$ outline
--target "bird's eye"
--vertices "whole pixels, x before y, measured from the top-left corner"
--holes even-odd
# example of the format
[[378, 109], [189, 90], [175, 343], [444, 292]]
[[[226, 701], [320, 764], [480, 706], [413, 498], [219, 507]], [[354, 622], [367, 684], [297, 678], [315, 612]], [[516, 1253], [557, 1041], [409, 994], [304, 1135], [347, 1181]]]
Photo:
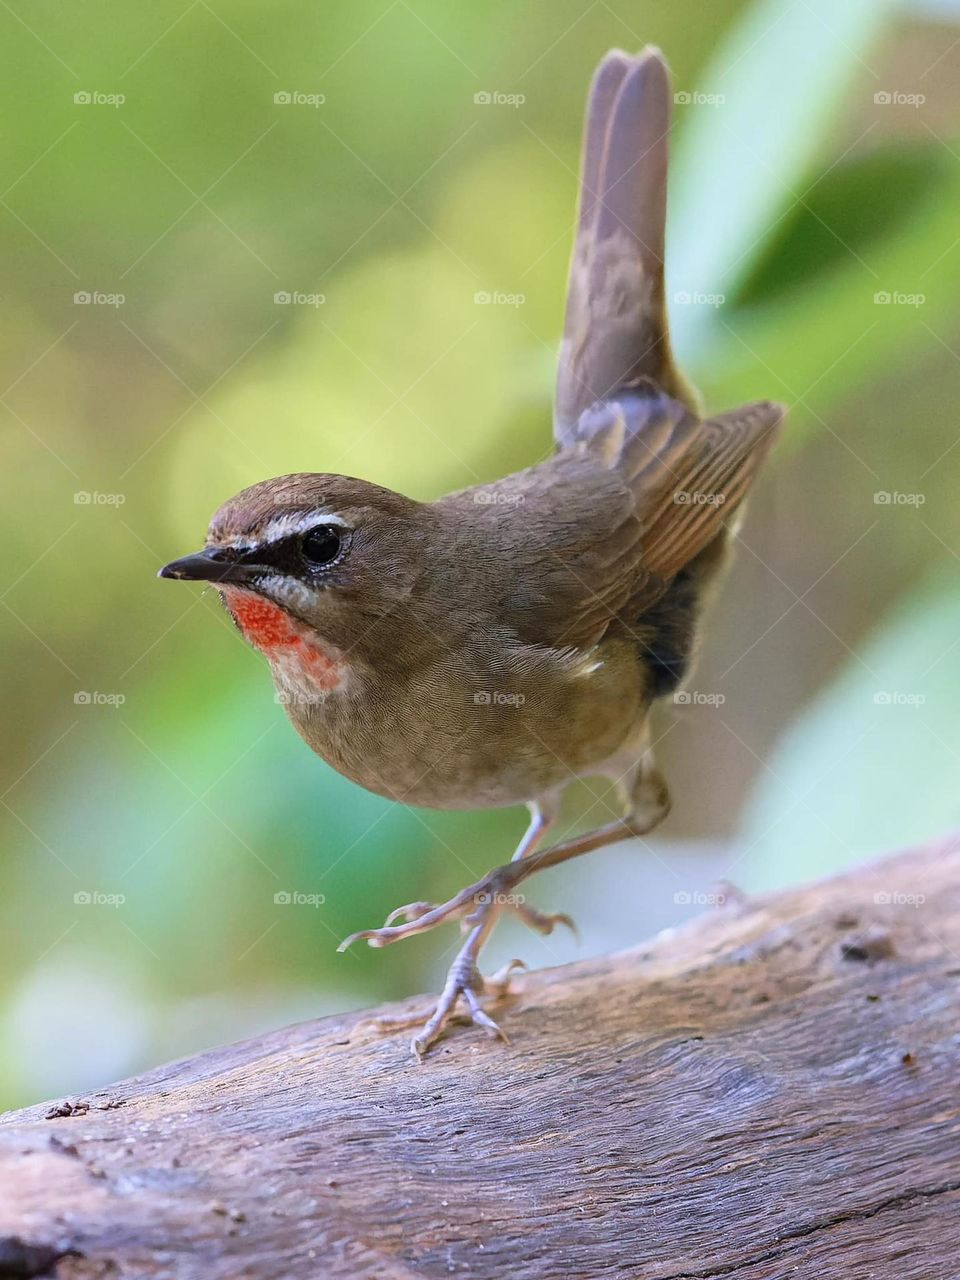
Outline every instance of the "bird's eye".
[[335, 560], [340, 553], [342, 545], [341, 531], [335, 525], [318, 525], [306, 532], [301, 541], [301, 553], [306, 561], [313, 566], [325, 566]]

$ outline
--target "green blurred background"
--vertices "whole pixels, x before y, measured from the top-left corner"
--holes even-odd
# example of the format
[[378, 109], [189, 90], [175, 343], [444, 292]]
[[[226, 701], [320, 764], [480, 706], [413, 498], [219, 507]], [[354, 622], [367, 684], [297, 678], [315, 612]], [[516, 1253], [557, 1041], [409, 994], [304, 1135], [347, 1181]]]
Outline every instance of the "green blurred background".
[[[677, 88], [668, 258], [674, 345], [713, 409], [768, 395], [792, 405], [785, 437], [754, 498], [729, 588], [715, 610], [689, 705], [666, 708], [658, 729], [676, 811], [656, 837], [545, 875], [533, 895], [543, 907], [577, 909], [584, 940], [527, 935], [506, 922], [488, 962], [517, 954], [538, 965], [630, 943], [702, 909], [722, 876], [750, 889], [797, 881], [950, 827], [960, 810], [960, 599], [957, 399], [960, 392], [960, 13], [955, 3], [807, 0], [451, 4], [435, 0], [166, 1], [139, 7], [13, 0], [0, 9], [4, 133], [0, 225], [4, 279], [2, 652], [5, 682], [0, 823], [0, 1107], [83, 1090], [178, 1054], [301, 1018], [436, 987], [456, 939], [450, 929], [383, 952], [335, 953], [337, 940], [409, 899], [445, 897], [512, 851], [526, 814], [443, 815], [394, 807], [351, 786], [309, 753], [284, 720], [262, 660], [236, 637], [213, 593], [156, 581], [159, 564], [198, 545], [211, 511], [242, 484], [295, 470], [348, 471], [425, 498], [536, 461], [549, 447], [550, 396], [574, 210], [581, 112], [592, 67], [609, 46], [662, 45]], [[585, 786], [569, 799], [570, 824], [606, 819], [607, 796]], [[322, 905], [275, 902], [276, 894], [313, 895]]]

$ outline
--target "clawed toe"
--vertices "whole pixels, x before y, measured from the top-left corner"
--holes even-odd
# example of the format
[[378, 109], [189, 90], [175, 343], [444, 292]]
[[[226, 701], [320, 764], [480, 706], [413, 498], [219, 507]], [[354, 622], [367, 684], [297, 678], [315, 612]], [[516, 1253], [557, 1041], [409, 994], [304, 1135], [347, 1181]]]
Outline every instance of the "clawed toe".
[[390, 912], [384, 923], [384, 927], [391, 926], [398, 918], [408, 922], [415, 921], [435, 908], [435, 904], [423, 901], [418, 901], [397, 908]]
[[511, 975], [517, 970], [527, 970], [529, 966], [521, 959], [514, 958], [508, 962], [493, 974], [484, 980], [484, 989], [486, 993], [498, 998], [503, 996], [508, 992]]
[[[433, 1013], [420, 1032], [411, 1040], [411, 1050], [421, 1061], [430, 1048], [441, 1036], [451, 1022], [464, 1020], [482, 1028], [492, 1036], [509, 1045], [509, 1037], [480, 1003], [480, 996], [485, 995], [498, 999], [507, 993], [511, 974], [518, 969], [526, 969], [527, 965], [521, 960], [514, 958], [489, 978], [484, 979], [475, 964], [458, 961], [452, 967], [443, 992]], [[456, 1007], [461, 996], [467, 1009], [458, 1014]]]
[[564, 925], [572, 932], [575, 938], [579, 939], [579, 933], [575, 921], [566, 913], [547, 914], [525, 904], [515, 904], [514, 910], [527, 926], [543, 935], [550, 935], [557, 925]]
[[381, 947], [387, 945], [392, 939], [382, 937], [388, 931], [384, 929], [357, 931], [343, 940], [337, 948], [338, 952], [344, 952], [355, 942], [366, 940], [371, 947]]
[[[343, 952], [355, 942], [365, 940], [370, 947], [381, 948], [408, 937], [431, 930], [437, 925], [462, 914], [465, 904], [458, 899], [452, 899], [447, 903], [437, 906], [427, 902], [418, 902], [405, 905], [390, 913], [383, 927], [359, 931], [348, 936], [338, 947], [338, 951]], [[404, 923], [396, 924], [391, 922], [403, 917]]]

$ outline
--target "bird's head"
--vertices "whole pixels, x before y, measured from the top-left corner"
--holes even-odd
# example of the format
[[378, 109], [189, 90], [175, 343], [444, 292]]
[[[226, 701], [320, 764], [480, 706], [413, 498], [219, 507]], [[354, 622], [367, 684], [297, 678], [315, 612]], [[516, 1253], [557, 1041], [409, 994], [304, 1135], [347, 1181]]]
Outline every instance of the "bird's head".
[[203, 549], [162, 567], [160, 577], [209, 582], [221, 592], [224, 603], [244, 636], [269, 657], [276, 671], [311, 672], [316, 683], [335, 687], [354, 660], [371, 660], [389, 642], [389, 620], [409, 597], [420, 571], [420, 545], [428, 508], [399, 494], [355, 478], [327, 474], [295, 474], [264, 481], [240, 492], [214, 513]]

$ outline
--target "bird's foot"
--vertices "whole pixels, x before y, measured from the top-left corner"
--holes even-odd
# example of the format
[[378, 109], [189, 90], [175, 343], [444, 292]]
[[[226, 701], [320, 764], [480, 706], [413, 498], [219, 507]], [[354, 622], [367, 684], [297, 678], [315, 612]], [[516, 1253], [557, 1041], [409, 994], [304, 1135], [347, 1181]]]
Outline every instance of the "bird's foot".
[[[489, 978], [483, 979], [473, 956], [472, 936], [451, 966], [442, 992], [435, 1009], [421, 1029], [411, 1040], [411, 1049], [418, 1059], [422, 1060], [432, 1045], [440, 1038], [448, 1024], [456, 1018], [481, 1027], [492, 1037], [509, 1044], [509, 1037], [480, 1004], [480, 997], [485, 995], [498, 999], [507, 993], [511, 973], [517, 968], [527, 968], [523, 961], [513, 960]], [[462, 996], [466, 1009], [458, 1016], [455, 1008]]]
[[[396, 1015], [375, 1017], [365, 1021], [362, 1025], [372, 1026], [377, 1032], [386, 1033], [402, 1030], [421, 1025], [431, 1017], [436, 1010], [428, 1007]], [[519, 959], [512, 959], [493, 974], [481, 979], [484, 996], [497, 1000], [509, 994], [510, 977], [515, 970], [528, 968], [527, 963]], [[458, 1024], [468, 1025], [473, 1019], [466, 1014], [451, 1008], [445, 1025]]]
[[493, 908], [497, 910], [508, 909], [514, 911], [527, 926], [544, 935], [549, 935], [558, 924], [564, 924], [576, 935], [576, 926], [571, 917], [563, 913], [548, 915], [527, 904], [525, 895], [510, 891], [512, 881], [516, 875], [515, 864], [496, 869], [446, 902], [438, 905], [422, 901], [407, 904], [392, 911], [381, 928], [358, 931], [345, 939], [337, 950], [344, 951], [354, 942], [364, 940], [372, 947], [379, 948], [429, 930], [446, 921], [460, 919], [463, 930], [468, 930]]
[[[364, 940], [372, 947], [382, 947], [429, 930], [446, 921], [459, 920], [467, 935], [450, 969], [437, 1005], [410, 1045], [420, 1060], [452, 1021], [465, 1021], [484, 1028], [489, 1034], [507, 1042], [507, 1036], [481, 1005], [481, 996], [498, 998], [506, 992], [511, 972], [524, 964], [517, 959], [485, 981], [476, 965], [479, 952], [502, 911], [513, 910], [525, 924], [543, 934], [549, 934], [561, 922], [576, 932], [572, 919], [564, 914], [548, 915], [527, 904], [524, 895], [515, 892], [517, 886], [529, 873], [529, 867], [514, 862], [497, 868], [443, 904], [435, 905], [425, 902], [410, 903], [392, 912], [383, 927], [354, 933], [338, 947], [342, 952], [355, 941]], [[422, 1021], [422, 1015], [405, 1014], [397, 1017], [372, 1020], [380, 1031], [393, 1031]]]

